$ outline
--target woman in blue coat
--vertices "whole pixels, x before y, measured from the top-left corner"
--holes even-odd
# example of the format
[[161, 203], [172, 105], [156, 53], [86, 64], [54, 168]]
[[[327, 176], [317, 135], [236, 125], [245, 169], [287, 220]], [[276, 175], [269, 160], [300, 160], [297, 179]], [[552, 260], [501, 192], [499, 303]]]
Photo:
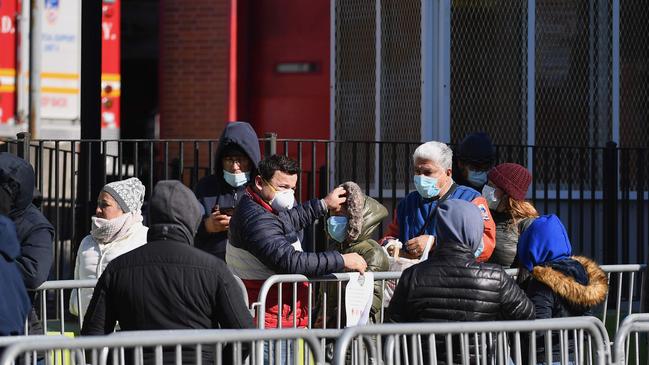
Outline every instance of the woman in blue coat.
[[[608, 281], [606, 275], [594, 261], [582, 256], [572, 256], [571, 244], [564, 226], [556, 215], [547, 215], [537, 218], [520, 237], [518, 245], [518, 255], [520, 262], [518, 280], [535, 307], [536, 319], [555, 318], [590, 315], [593, 308], [605, 300], [608, 290]], [[561, 362], [560, 342], [555, 332], [552, 343], [552, 362]], [[537, 361], [542, 362], [546, 360], [543, 335], [537, 335]], [[571, 338], [568, 348], [569, 361], [574, 361], [574, 342]]]

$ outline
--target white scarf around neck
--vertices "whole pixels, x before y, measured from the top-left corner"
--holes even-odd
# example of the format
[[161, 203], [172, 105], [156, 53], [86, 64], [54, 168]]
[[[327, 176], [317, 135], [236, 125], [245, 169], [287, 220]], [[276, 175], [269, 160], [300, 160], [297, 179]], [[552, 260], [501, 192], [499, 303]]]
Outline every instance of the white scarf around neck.
[[130, 228], [135, 224], [143, 222], [143, 218], [140, 212], [128, 212], [110, 220], [101, 218], [94, 216], [92, 218], [92, 225], [90, 233], [94, 240], [101, 244], [108, 244], [127, 235]]

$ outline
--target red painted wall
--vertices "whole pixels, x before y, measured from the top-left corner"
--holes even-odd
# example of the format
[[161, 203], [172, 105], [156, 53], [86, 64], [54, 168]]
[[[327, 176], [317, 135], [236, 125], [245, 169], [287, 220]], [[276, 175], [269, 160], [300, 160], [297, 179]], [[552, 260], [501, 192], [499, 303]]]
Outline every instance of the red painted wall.
[[[241, 97], [239, 119], [248, 119], [253, 122], [258, 133], [276, 132], [280, 138], [329, 138], [329, 64], [330, 0], [240, 0], [240, 40], [239, 65], [242, 69], [239, 85]], [[317, 71], [308, 73], [278, 73], [276, 69], [279, 63], [297, 63], [307, 62], [316, 64]]]

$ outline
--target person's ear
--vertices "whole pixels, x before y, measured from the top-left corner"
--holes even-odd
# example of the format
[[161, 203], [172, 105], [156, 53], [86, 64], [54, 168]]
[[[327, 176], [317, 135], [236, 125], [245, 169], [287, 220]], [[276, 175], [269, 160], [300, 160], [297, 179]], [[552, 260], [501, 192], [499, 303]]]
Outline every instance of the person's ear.
[[255, 178], [254, 182], [256, 187], [258, 191], [261, 191], [263, 187], [263, 181], [260, 175], [256, 175]]
[[452, 175], [452, 169], [450, 168], [448, 169], [446, 169], [446, 173], [447, 177], [451, 177]]

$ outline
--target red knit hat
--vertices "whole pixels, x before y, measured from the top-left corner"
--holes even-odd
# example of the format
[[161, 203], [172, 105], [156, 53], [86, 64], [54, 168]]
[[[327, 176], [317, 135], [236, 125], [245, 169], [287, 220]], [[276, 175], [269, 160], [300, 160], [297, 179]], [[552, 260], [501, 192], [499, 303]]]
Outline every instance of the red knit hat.
[[492, 181], [497, 187], [501, 189], [511, 197], [516, 200], [524, 200], [532, 179], [532, 176], [526, 168], [516, 163], [503, 163], [492, 168], [488, 174], [488, 179]]

